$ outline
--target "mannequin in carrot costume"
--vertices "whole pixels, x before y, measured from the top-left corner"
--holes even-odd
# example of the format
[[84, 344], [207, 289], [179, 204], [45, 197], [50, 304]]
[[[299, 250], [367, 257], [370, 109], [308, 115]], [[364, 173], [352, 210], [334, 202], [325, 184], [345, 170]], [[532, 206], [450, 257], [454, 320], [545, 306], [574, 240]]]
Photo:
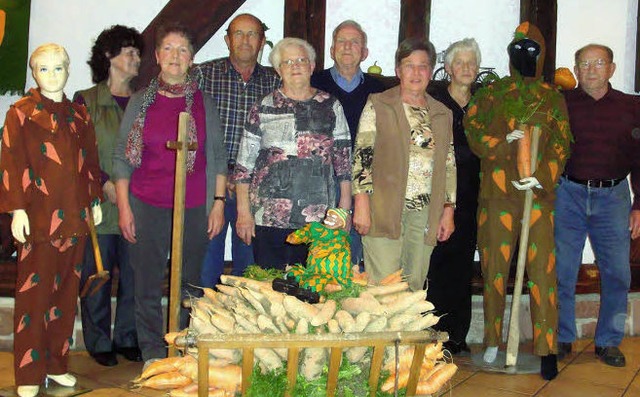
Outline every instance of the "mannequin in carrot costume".
[[319, 293], [329, 283], [347, 286], [351, 284], [351, 257], [349, 233], [347, 229], [347, 221], [348, 215], [347, 211], [341, 208], [330, 208], [327, 213], [323, 223], [311, 222], [287, 236], [287, 242], [291, 244], [310, 244], [306, 267], [297, 264], [287, 274], [297, 280], [303, 288], [308, 288]]
[[7, 111], [2, 137], [0, 172], [2, 179], [0, 186], [0, 211], [13, 213], [12, 233], [18, 244], [18, 254], [14, 319], [14, 365], [17, 394], [22, 397], [32, 397], [38, 394], [40, 384], [48, 378], [63, 386], [73, 387], [77, 379], [67, 372], [69, 346], [73, 343], [72, 335], [85, 242], [89, 232], [88, 217], [92, 216], [95, 224], [101, 223], [102, 213], [99, 205], [102, 195], [101, 182], [94, 128], [85, 107], [70, 102], [63, 93], [68, 76], [69, 58], [64, 48], [56, 44], [46, 44], [37, 48], [30, 57], [29, 65], [39, 88], [31, 89]]
[[[471, 100], [464, 122], [471, 150], [481, 159], [481, 176], [478, 213], [478, 244], [484, 281], [485, 363], [495, 362], [499, 343], [502, 337], [506, 290], [510, 264], [519, 239], [526, 190], [532, 189], [534, 194], [530, 225], [526, 267], [530, 297], [534, 340], [534, 353], [541, 357], [541, 376], [546, 379], [553, 379], [557, 374], [557, 303], [554, 242], [553, 238], [553, 209], [556, 184], [564, 168], [571, 139], [566, 108], [562, 95], [554, 88], [543, 82], [541, 77], [544, 60], [545, 44], [539, 28], [525, 21], [516, 30], [514, 38], [508, 47], [511, 74], [478, 91]], [[534, 174], [530, 172], [530, 129], [535, 126], [539, 127], [541, 132], [539, 144], [537, 168]], [[521, 153], [529, 153], [528, 159]]]

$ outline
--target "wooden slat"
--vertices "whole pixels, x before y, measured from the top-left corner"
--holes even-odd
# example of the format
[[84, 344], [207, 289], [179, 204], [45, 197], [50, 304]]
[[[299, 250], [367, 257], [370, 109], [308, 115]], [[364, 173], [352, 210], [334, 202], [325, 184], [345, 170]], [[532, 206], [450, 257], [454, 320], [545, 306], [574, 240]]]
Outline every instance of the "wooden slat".
[[[253, 371], [254, 359], [254, 348], [244, 348], [243, 351], [242, 376], [242, 395], [246, 395], [246, 393], [250, 384], [250, 379]], [[208, 352], [205, 356], [209, 356]]]
[[134, 81], [134, 87], [138, 89], [147, 85], [159, 72], [155, 57], [155, 33], [158, 27], [166, 22], [178, 22], [185, 26], [194, 38], [193, 46], [195, 53], [217, 32], [234, 12], [243, 4], [246, 0], [170, 0], [145, 29], [142, 33], [145, 48], [141, 56], [141, 63], [138, 76]]
[[[198, 397], [208, 397], [208, 380], [209, 358], [209, 354], [198, 354]], [[200, 352], [200, 347], [198, 347], [198, 348]]]
[[342, 356], [342, 349], [338, 347], [333, 347], [331, 351], [329, 363], [329, 368], [327, 386], [327, 397], [334, 397], [337, 389], [338, 377]]
[[299, 37], [309, 42], [316, 51], [316, 70], [320, 70], [324, 68], [324, 44], [325, 28], [326, 0], [285, 0], [284, 21], [284, 37]]
[[285, 393], [285, 397], [290, 397], [296, 385], [299, 360], [300, 349], [296, 348], [290, 348], [288, 351], [287, 372], [287, 376], [289, 388]]
[[520, 0], [520, 22], [529, 21], [539, 28], [545, 40], [546, 51], [543, 72], [544, 80], [551, 83], [553, 79], [556, 67], [556, 44], [557, 22], [557, 0]]
[[416, 344], [410, 372], [411, 376], [410, 376], [407, 384], [406, 395], [409, 396], [413, 396], [416, 394], [417, 386], [419, 378], [420, 371], [426, 348], [426, 344]]
[[415, 37], [429, 39], [430, 23], [431, 0], [401, 0], [400, 22], [398, 40], [398, 44], [408, 37]]
[[369, 389], [370, 397], [375, 397], [377, 392], [383, 357], [384, 357], [385, 347], [383, 344], [375, 345], [371, 361], [369, 380]]

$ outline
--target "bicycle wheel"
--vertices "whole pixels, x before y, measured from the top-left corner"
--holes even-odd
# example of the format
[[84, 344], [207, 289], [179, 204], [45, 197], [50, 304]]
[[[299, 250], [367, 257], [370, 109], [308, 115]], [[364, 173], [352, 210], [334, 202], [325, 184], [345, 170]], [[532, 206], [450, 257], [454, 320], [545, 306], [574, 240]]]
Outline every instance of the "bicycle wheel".
[[432, 80], [446, 81], [450, 81], [451, 77], [450, 76], [446, 71], [444, 67], [437, 68], [433, 75]]
[[479, 73], [476, 77], [476, 83], [480, 84], [481, 85], [485, 85], [499, 79], [499, 76], [494, 72], [490, 70], [488, 71], [483, 71]]

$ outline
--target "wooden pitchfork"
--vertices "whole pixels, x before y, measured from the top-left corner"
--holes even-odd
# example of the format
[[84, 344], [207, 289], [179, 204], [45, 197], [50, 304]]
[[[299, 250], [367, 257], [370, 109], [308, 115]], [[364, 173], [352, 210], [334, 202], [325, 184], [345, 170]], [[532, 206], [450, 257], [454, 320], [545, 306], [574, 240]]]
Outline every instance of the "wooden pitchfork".
[[89, 209], [88, 214], [88, 222], [95, 260], [96, 268], [96, 273], [90, 276], [85, 282], [80, 294], [81, 298], [94, 295], [110, 278], [109, 271], [104, 270], [100, 251], [98, 243], [97, 235], [92, 213]]

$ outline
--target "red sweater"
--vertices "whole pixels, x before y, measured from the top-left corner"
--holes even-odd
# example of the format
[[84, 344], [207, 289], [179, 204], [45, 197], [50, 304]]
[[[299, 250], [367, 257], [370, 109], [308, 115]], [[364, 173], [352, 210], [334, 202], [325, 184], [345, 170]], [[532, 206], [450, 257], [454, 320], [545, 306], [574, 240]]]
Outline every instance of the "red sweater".
[[583, 180], [592, 179], [616, 179], [623, 178], [631, 173], [631, 185], [634, 196], [633, 209], [640, 209], [640, 97], [626, 94], [613, 89], [609, 85], [609, 90], [601, 100], [596, 100], [579, 88], [564, 92], [569, 113], [571, 131], [574, 137], [574, 141], [571, 145], [571, 153], [564, 172], [571, 177]]

